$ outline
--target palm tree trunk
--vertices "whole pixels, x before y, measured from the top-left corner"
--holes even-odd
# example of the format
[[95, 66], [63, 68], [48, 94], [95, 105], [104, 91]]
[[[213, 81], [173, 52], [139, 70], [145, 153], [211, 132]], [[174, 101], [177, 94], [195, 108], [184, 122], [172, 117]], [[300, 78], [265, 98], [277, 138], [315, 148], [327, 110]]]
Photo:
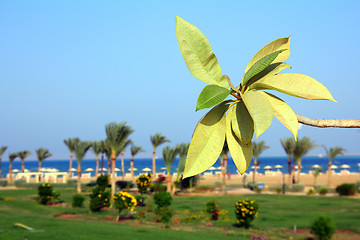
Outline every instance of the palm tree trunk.
[[0, 156], [0, 178], [1, 178], [2, 169], [1, 171], [2, 168], [1, 167], [1, 160], [2, 160]]
[[154, 149], [153, 153], [152, 164], [153, 175], [154, 179], [156, 175], [156, 162], [155, 155], [156, 153]]
[[13, 162], [9, 162], [9, 182], [12, 183], [13, 181], [12, 168], [13, 170], [12, 163]]
[[301, 160], [299, 160], [298, 163], [298, 176], [297, 183], [300, 183], [301, 167]]
[[254, 158], [254, 164], [253, 179], [254, 184], [255, 182], [255, 178], [257, 170], [257, 159]]
[[81, 193], [81, 168], [80, 163], [78, 163], [77, 172], [78, 176], [77, 177], [77, 193]]
[[134, 159], [132, 156], [130, 163], [130, 171], [131, 179], [134, 179]]
[[328, 168], [328, 184], [326, 185], [330, 186], [331, 184], [331, 177], [332, 173], [331, 170], [332, 162], [329, 161]]
[[109, 158], [108, 161], [108, 175], [111, 176], [111, 162]]
[[73, 155], [73, 153], [70, 153], [70, 157], [69, 168], [69, 178], [73, 177], [72, 176], [72, 169], [71, 171], [72, 167]]
[[101, 165], [101, 175], [103, 175], [104, 161], [104, 154], [102, 154]]
[[227, 164], [228, 156], [226, 155], [224, 155], [224, 160], [223, 175], [223, 181], [222, 186], [222, 190], [225, 194], [226, 179], [227, 173]]
[[288, 167], [289, 179], [289, 183], [291, 186], [291, 155], [288, 155]]
[[293, 179], [291, 183], [291, 186], [294, 182], [295, 184], [295, 162], [293, 163], [292, 172], [292, 179]]
[[99, 170], [99, 158], [97, 154], [96, 158], [96, 162], [95, 177], [97, 178]]
[[171, 175], [169, 169], [167, 172], [167, 192], [171, 193]]
[[121, 152], [121, 163], [122, 177], [122, 181], [124, 181], [125, 172], [124, 161], [124, 154], [125, 153]]
[[42, 179], [41, 178], [41, 171], [42, 163], [43, 162], [39, 161], [38, 169], [39, 175], [39, 181], [40, 183]]
[[24, 159], [21, 159], [21, 170], [23, 174], [24, 172], [25, 167], [24, 160]]
[[112, 152], [112, 156], [111, 154], [112, 160], [112, 167], [111, 182], [111, 189], [112, 197], [114, 196], [115, 192], [115, 174], [116, 160], [116, 156], [115, 152]]

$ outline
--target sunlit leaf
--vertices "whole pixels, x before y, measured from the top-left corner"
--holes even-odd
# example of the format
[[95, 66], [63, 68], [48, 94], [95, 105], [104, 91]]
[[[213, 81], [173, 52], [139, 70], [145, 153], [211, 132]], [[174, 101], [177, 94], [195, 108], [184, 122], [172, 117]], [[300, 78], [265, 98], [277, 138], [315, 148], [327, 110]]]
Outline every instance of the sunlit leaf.
[[242, 142], [246, 144], [250, 142], [253, 136], [254, 130], [254, 123], [246, 107], [245, 106], [243, 101], [238, 102], [236, 106], [230, 109], [229, 112], [232, 111], [232, 115], [231, 123], [233, 131], [237, 138]]
[[262, 71], [272, 63], [278, 55], [282, 52], [287, 51], [287, 49], [283, 49], [278, 51], [277, 51], [270, 54], [264, 57], [259, 60], [249, 68], [249, 69], [245, 74], [242, 81], [242, 85], [245, 86], [248, 81], [254, 76]]
[[284, 63], [273, 63], [275, 64], [271, 64], [258, 74], [253, 77], [248, 81], [247, 85], [249, 86], [254, 83], [258, 81], [260, 82], [261, 81], [266, 78], [271, 77], [276, 74], [287, 68], [292, 67], [288, 64]]
[[265, 96], [266, 96], [273, 108], [273, 113], [276, 118], [286, 127], [293, 133], [295, 140], [297, 139], [297, 136], [299, 124], [296, 115], [289, 105], [286, 103], [281, 99], [269, 93], [268, 93], [260, 91], [258, 92], [261, 93]]
[[198, 123], [195, 129], [189, 148], [185, 165], [184, 174], [184, 178], [193, 176], [199, 174], [207, 169], [215, 163], [219, 156], [222, 150], [225, 139], [225, 125], [226, 127], [225, 113], [228, 108], [228, 104], [223, 102], [211, 109]]
[[246, 171], [249, 166], [252, 159], [253, 151], [252, 144], [251, 140], [248, 144], [245, 144], [238, 139], [232, 130], [232, 123], [231, 125], [233, 111], [229, 111], [226, 118], [226, 139], [230, 153], [235, 164], [240, 173], [242, 174]]
[[229, 89], [224, 88], [217, 85], [209, 85], [204, 88], [200, 94], [197, 102], [196, 111], [199, 110], [206, 108], [209, 108], [214, 106], [222, 101], [230, 94], [231, 90]]
[[282, 49], [288, 49], [289, 51], [285, 51], [278, 55], [276, 59], [272, 62], [275, 63], [282, 62], [286, 61], [289, 56], [290, 56], [290, 37], [286, 38], [282, 38], [275, 40], [268, 44], [259, 51], [251, 60], [247, 66], [245, 70], [245, 73], [249, 70], [251, 66], [252, 66], [258, 61], [262, 58], [272, 53]]
[[254, 122], [255, 133], [258, 138], [264, 131], [265, 131], [269, 128], [272, 122], [273, 114], [272, 106], [268, 100], [265, 96], [258, 92], [252, 91], [248, 91], [243, 94], [242, 97], [244, 101], [245, 105], [249, 112]]
[[185, 61], [187, 65], [189, 70], [193, 76], [204, 82], [209, 84], [213, 84], [221, 86], [228, 88], [228, 84], [226, 79], [221, 73], [221, 68], [218, 62], [216, 57], [213, 53], [210, 44], [204, 34], [195, 26], [189, 23], [180, 17], [176, 16], [176, 34], [179, 46]]
[[278, 74], [260, 81], [252, 85], [250, 89], [272, 89], [290, 95], [307, 99], [327, 100], [331, 100], [336, 102], [326, 87], [316, 80], [306, 75], [294, 73], [285, 73], [283, 74]]

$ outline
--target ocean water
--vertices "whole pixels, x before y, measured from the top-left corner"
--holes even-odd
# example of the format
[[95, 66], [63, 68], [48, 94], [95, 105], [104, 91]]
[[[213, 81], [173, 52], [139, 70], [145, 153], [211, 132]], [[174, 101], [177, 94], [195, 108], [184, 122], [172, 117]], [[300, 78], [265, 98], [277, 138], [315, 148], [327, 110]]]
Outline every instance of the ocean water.
[[[340, 165], [346, 164], [350, 166], [349, 172], [360, 172], [360, 156], [338, 156], [333, 160], [333, 165], [337, 165], [339, 169], [334, 169], [335, 172], [340, 172]], [[274, 167], [276, 165], [281, 165], [284, 167], [278, 170], [287, 174], [288, 169], [287, 164], [287, 157], [259, 157], [258, 162], [261, 162], [258, 169], [258, 172], [262, 173], [266, 170], [262, 169], [267, 165]], [[321, 166], [326, 172], [328, 164], [328, 160], [326, 157], [308, 156], [303, 158], [302, 163], [302, 172], [308, 173], [312, 165], [317, 164]], [[69, 168], [69, 160], [45, 160], [42, 164], [42, 168], [55, 168], [62, 172], [67, 172]], [[141, 173], [143, 168], [152, 168], [152, 158], [145, 158], [143, 159], [134, 159], [134, 167], [138, 169], [135, 174]], [[81, 163], [82, 173], [87, 168], [91, 168], [95, 169], [96, 165], [95, 159], [84, 159]], [[38, 161], [25, 161], [25, 168], [33, 172], [37, 172], [38, 165]], [[160, 168], [166, 167], [162, 158], [158, 158], [156, 161], [157, 172], [164, 172], [167, 171]], [[228, 172], [236, 175], [237, 171], [236, 167], [231, 158], [228, 160]], [[9, 162], [1, 162], [2, 176], [5, 176], [8, 172]], [[125, 169], [126, 172], [130, 172], [130, 159], [124, 159]], [[15, 160], [13, 163], [13, 169], [21, 169], [21, 164], [20, 160]], [[171, 168], [171, 173], [177, 172], [176, 171], [179, 159], [176, 159]], [[121, 169], [121, 159], [116, 159], [116, 167]], [[246, 173], [252, 172], [251, 166], [254, 166], [252, 161]], [[73, 168], [77, 168], [77, 161], [73, 159]], [[214, 167], [220, 167], [220, 159], [214, 165]], [[107, 168], [107, 159], [104, 159], [104, 167]], [[92, 176], [95, 174], [92, 171]], [[100, 167], [101, 165], [101, 158], [100, 160]]]

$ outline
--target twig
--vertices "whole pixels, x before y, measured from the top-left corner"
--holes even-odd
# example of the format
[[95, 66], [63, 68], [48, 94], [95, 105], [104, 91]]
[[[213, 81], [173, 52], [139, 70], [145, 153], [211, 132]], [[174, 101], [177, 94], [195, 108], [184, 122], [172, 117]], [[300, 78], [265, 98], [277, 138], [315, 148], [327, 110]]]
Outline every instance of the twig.
[[352, 119], [312, 119], [296, 114], [299, 123], [315, 127], [324, 128], [330, 127], [341, 128], [360, 128], [360, 120]]

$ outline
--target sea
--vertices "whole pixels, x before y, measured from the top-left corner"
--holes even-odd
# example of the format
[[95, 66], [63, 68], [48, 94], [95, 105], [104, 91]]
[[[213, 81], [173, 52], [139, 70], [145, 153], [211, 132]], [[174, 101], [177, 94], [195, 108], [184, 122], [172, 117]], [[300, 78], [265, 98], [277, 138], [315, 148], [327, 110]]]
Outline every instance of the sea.
[[[258, 159], [259, 165], [257, 172], [263, 173], [266, 171], [263, 167], [268, 166], [273, 167], [277, 165], [282, 165], [283, 168], [271, 169], [275, 171], [280, 171], [284, 173], [288, 173], [287, 157], [283, 156], [275, 157], [260, 157]], [[351, 167], [347, 169], [351, 172], [360, 173], [360, 156], [356, 156], [338, 156], [333, 160], [333, 164], [339, 167], [338, 169], [334, 169], [335, 172], [340, 172], [340, 165], [346, 164]], [[302, 159], [302, 173], [308, 173], [315, 164], [320, 165], [326, 172], [328, 165], [328, 158], [320, 156], [307, 156]], [[54, 168], [61, 172], [67, 172], [69, 168], [69, 159], [65, 159], [63, 160], [45, 160], [41, 163], [43, 168]], [[134, 167], [137, 168], [135, 175], [144, 172], [142, 169], [147, 168], [152, 168], [152, 158], [134, 159]], [[85, 159], [80, 163], [83, 174], [87, 168], [91, 168], [95, 169], [96, 165], [96, 159]], [[25, 159], [25, 168], [32, 172], [38, 172], [38, 161]], [[166, 173], [164, 162], [162, 158], [156, 158], [156, 164], [157, 172]], [[228, 159], [228, 172], [232, 174], [238, 174], [237, 169], [231, 158]], [[9, 165], [9, 161], [1, 161], [2, 178], [8, 174]], [[177, 158], [174, 162], [171, 169], [171, 174], [178, 171], [177, 170], [179, 159]], [[130, 159], [124, 159], [125, 169], [125, 173], [130, 172]], [[13, 169], [21, 170], [21, 164], [20, 160], [15, 160], [13, 163]], [[121, 169], [121, 159], [116, 159], [116, 167]], [[213, 165], [216, 169], [220, 167], [220, 159]], [[246, 173], [252, 172], [253, 161], [252, 161]], [[108, 160], [104, 158], [104, 168], [107, 168], [108, 164]], [[73, 159], [73, 168], [77, 168], [77, 161]], [[206, 171], [214, 173], [220, 170], [211, 170]], [[95, 172], [90, 172], [93, 177]], [[101, 166], [101, 157], [100, 159], [100, 168]], [[74, 172], [74, 176], [78, 173]]]

